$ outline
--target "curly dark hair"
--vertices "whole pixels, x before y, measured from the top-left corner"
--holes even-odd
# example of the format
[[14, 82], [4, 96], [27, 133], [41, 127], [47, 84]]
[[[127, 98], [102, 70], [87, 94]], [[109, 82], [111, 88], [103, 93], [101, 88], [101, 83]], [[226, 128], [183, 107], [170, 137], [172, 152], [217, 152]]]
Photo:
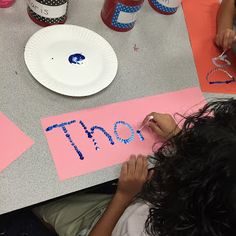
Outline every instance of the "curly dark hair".
[[155, 172], [151, 180], [145, 184], [140, 197], [151, 204], [149, 215], [145, 225], [146, 230], [149, 235], [168, 236], [227, 236], [236, 235], [236, 100], [232, 98], [212, 101], [208, 103], [196, 113], [184, 118], [184, 123], [181, 131], [176, 135], [165, 142], [160, 149], [156, 151], [155, 156], [157, 163], [154, 168]]

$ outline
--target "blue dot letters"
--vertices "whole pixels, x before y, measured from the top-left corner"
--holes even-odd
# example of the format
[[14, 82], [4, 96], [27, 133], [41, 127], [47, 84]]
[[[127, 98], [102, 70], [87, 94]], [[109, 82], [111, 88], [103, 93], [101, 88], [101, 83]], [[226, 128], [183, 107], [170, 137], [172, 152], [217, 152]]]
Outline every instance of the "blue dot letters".
[[86, 126], [83, 122], [84, 121], [79, 121], [80, 125], [84, 128], [86, 135], [87, 133], [88, 138], [92, 139], [94, 145], [96, 150], [99, 150], [100, 149], [99, 146], [98, 146], [96, 141], [93, 137], [94, 131], [96, 130], [100, 130], [108, 139], [111, 145], [114, 145], [114, 142], [110, 134], [106, 132], [106, 130], [104, 128], [97, 126], [96, 125], [91, 128], [90, 131], [88, 130]]
[[[73, 140], [71, 136], [71, 135], [66, 127], [67, 126], [77, 123], [82, 127], [84, 131], [87, 136], [92, 142], [94, 146], [96, 151], [99, 151], [101, 148], [96, 140], [94, 136], [95, 131], [99, 131], [103, 134], [104, 134], [108, 141], [110, 145], [115, 145], [115, 143], [112, 137], [103, 127], [95, 125], [90, 128], [87, 128], [86, 124], [81, 120], [80, 121], [72, 120], [67, 122], [63, 122], [59, 124], [55, 124], [50, 126], [45, 129], [46, 132], [50, 132], [54, 130], [54, 129], [61, 128], [66, 138], [81, 160], [85, 159], [84, 158], [83, 154], [79, 149], [77, 145]], [[128, 144], [132, 142], [135, 138], [135, 132], [132, 126], [128, 123], [124, 121], [117, 121], [113, 126], [115, 138], [120, 142], [124, 144]], [[123, 126], [130, 131], [130, 135], [127, 139], [120, 137], [120, 136], [117, 128], [121, 126]], [[140, 130], [137, 130], [136, 132], [139, 138], [143, 143], [144, 139], [144, 138]]]
[[[131, 125], [123, 121], [117, 121], [114, 125], [114, 133], [117, 140], [125, 144], [127, 144], [133, 141], [134, 139], [134, 130]], [[124, 139], [119, 136], [117, 129], [118, 125], [123, 125], [125, 126], [130, 130], [131, 134], [129, 138], [128, 139]]]
[[[158, 9], [163, 12], [168, 13], [175, 13], [177, 11], [178, 7], [171, 7], [165, 6], [162, 4], [157, 0], [151, 0], [152, 4]], [[168, 5], [168, 3], [170, 2], [166, 1], [167, 5]]]

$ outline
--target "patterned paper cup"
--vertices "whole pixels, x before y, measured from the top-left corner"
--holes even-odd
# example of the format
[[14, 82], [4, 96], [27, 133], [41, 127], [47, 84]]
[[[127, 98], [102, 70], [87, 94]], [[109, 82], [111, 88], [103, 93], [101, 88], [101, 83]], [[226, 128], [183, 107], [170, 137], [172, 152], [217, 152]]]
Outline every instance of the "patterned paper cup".
[[151, 7], [158, 12], [162, 14], [170, 15], [171, 14], [175, 13], [180, 5], [181, 5], [182, 0], [148, 0]]
[[101, 16], [104, 23], [109, 27], [114, 30], [123, 32], [131, 30], [134, 26], [136, 21], [137, 14], [140, 10], [144, 1], [145, 0], [105, 0], [102, 11], [101, 12]]
[[47, 26], [57, 24], [64, 24], [67, 18], [67, 14], [68, 0], [27, 0], [28, 7], [27, 8], [28, 14], [31, 19], [36, 23], [42, 26]]

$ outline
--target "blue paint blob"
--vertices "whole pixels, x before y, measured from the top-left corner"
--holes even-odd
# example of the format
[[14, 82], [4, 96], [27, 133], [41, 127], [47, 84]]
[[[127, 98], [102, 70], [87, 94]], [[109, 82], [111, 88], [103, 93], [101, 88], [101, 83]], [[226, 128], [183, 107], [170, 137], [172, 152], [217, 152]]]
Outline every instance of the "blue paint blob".
[[70, 55], [68, 59], [71, 64], [81, 64], [81, 63], [85, 58], [85, 56], [79, 53], [74, 54]]
[[63, 126], [62, 128], [64, 133], [67, 133], [67, 129]]
[[73, 121], [69, 121], [68, 124], [71, 124], [76, 122], [76, 120], [71, 120]]
[[47, 127], [45, 131], [47, 132], [52, 130], [53, 128], [54, 127], [50, 126], [48, 127]]
[[144, 141], [144, 138], [140, 130], [138, 130], [136, 131], [141, 141]]
[[68, 125], [68, 122], [64, 122], [58, 125], [60, 127], [65, 127], [63, 126]]

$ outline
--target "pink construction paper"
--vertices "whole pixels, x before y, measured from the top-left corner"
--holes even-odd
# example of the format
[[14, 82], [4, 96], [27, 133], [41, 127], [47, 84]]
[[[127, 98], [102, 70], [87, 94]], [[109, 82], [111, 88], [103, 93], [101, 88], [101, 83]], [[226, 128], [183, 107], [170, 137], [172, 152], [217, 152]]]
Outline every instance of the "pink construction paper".
[[0, 171], [1, 171], [7, 167], [14, 161], [24, 152], [31, 147], [34, 142], [26, 135], [10, 120], [2, 113], [0, 111]]
[[[46, 118], [42, 118], [42, 124], [53, 159], [55, 163], [59, 178], [63, 180], [76, 176], [82, 175], [126, 161], [131, 154], [151, 154], [153, 145], [156, 141], [156, 137], [148, 128], [144, 128], [141, 132], [145, 140], [141, 141], [137, 133], [135, 133], [134, 140], [127, 144], [120, 142], [116, 137], [114, 133], [114, 124], [118, 121], [123, 121], [129, 124], [135, 132], [139, 129], [144, 117], [152, 111], [163, 113], [169, 113], [174, 115], [177, 112], [184, 114], [191, 113], [199, 108], [203, 104], [204, 98], [199, 88], [190, 88], [185, 90], [131, 100], [79, 111]], [[110, 134], [115, 144], [111, 145], [106, 136], [99, 130], [95, 130], [93, 137], [100, 149], [96, 151], [92, 138], [89, 138], [84, 129], [79, 122], [82, 121], [88, 129], [95, 125], [102, 127]], [[132, 133], [131, 129], [123, 124], [117, 125], [118, 138], [128, 139]], [[76, 145], [79, 151], [83, 155], [84, 159], [82, 160], [72, 144]], [[66, 128], [67, 133], [64, 132], [60, 124]], [[64, 135], [70, 134], [71, 141]]]

